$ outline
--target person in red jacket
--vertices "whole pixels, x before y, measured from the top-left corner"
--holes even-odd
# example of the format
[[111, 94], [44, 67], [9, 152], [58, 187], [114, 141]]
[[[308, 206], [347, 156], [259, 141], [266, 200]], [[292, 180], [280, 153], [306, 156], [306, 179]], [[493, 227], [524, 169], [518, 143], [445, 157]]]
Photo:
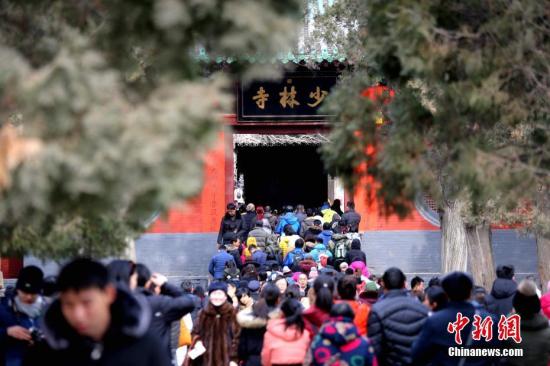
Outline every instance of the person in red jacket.
[[370, 306], [367, 304], [358, 302], [356, 299], [357, 293], [356, 289], [357, 281], [357, 277], [350, 275], [348, 275], [341, 278], [338, 282], [337, 288], [340, 299], [335, 302], [338, 303], [346, 303], [350, 306], [354, 313], [353, 322], [357, 328], [360, 335], [365, 337], [367, 334], [367, 328], [368, 318], [370, 311]]
[[263, 366], [298, 366], [303, 364], [311, 341], [311, 336], [309, 332], [305, 327], [304, 321], [302, 317], [302, 305], [297, 299], [286, 299], [281, 306], [282, 317], [269, 320], [264, 338], [263, 347], [261, 355]]

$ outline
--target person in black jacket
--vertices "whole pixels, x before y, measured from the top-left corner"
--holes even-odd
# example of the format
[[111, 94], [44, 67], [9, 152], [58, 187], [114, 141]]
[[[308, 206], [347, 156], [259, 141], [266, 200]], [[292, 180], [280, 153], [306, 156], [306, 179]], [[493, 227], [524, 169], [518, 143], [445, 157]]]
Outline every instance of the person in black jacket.
[[171, 329], [172, 323], [179, 320], [187, 314], [193, 312], [197, 303], [193, 295], [184, 295], [182, 291], [176, 286], [169, 283], [166, 277], [157, 273], [151, 274], [150, 270], [143, 264], [137, 264], [138, 282], [137, 293], [143, 295], [149, 304], [153, 315], [150, 327], [151, 333], [161, 340], [162, 346], [170, 357], [172, 357], [171, 340]]
[[365, 253], [361, 250], [361, 241], [358, 239], [353, 239], [351, 244], [351, 248], [346, 254], [345, 259], [344, 261], [349, 264], [350, 264], [356, 261], [360, 261], [366, 264], [366, 257]]
[[235, 203], [229, 203], [227, 206], [227, 211], [221, 221], [217, 242], [219, 245], [224, 244], [229, 244], [231, 239], [236, 235], [242, 235], [242, 219], [240, 213], [236, 209]]
[[486, 305], [489, 312], [496, 315], [507, 315], [512, 311], [513, 305], [513, 298], [517, 290], [517, 283], [513, 280], [514, 276], [514, 265], [499, 265], [496, 271], [497, 278], [493, 283], [491, 293], [486, 298]]
[[246, 213], [242, 217], [242, 226], [240, 236], [241, 240], [245, 243], [250, 231], [253, 230], [256, 225], [257, 220], [257, 216], [256, 211], [254, 204], [250, 203], [246, 207]]
[[359, 229], [359, 225], [361, 221], [361, 216], [355, 210], [355, 206], [354, 202], [348, 200], [347, 205], [347, 209], [348, 209], [342, 216], [342, 218], [345, 222], [348, 227], [350, 232], [357, 233]]
[[268, 283], [262, 288], [261, 297], [251, 308], [244, 309], [237, 314], [237, 321], [241, 327], [241, 331], [238, 350], [239, 358], [244, 366], [261, 366], [261, 353], [263, 345], [264, 335], [266, 331], [267, 323], [269, 318], [269, 314], [277, 310], [277, 306], [280, 296], [280, 291], [275, 285]]
[[[450, 347], [475, 348], [501, 348], [502, 344], [498, 339], [498, 319], [494, 317], [491, 318], [493, 322], [492, 328], [493, 336], [492, 341], [486, 341], [485, 337], [475, 341], [471, 336], [475, 314], [484, 319], [491, 316], [488, 312], [482, 309], [478, 309], [470, 302], [473, 286], [472, 278], [468, 274], [461, 272], [452, 272], [444, 277], [442, 281], [442, 287], [449, 299], [445, 306], [432, 314], [423, 325], [421, 333], [414, 342], [412, 350], [414, 365], [435, 365], [454, 366], [461, 363], [461, 357], [449, 355]], [[455, 332], [448, 332], [448, 324], [456, 322], [458, 312], [470, 320], [460, 332], [460, 340], [463, 344], [457, 344], [455, 337]], [[485, 357], [467, 357], [462, 361], [465, 366], [486, 366], [499, 364], [495, 358]]]
[[127, 366], [167, 366], [171, 365], [170, 359], [155, 336], [149, 330], [151, 315], [147, 302], [141, 297], [135, 297], [126, 289], [117, 287], [109, 281], [108, 271], [102, 264], [88, 259], [78, 259], [69, 263], [61, 270], [58, 281], [60, 296], [50, 306], [46, 312], [43, 323], [43, 331], [47, 342], [37, 347], [24, 359], [24, 365], [32, 366], [46, 364], [61, 366], [78, 365]]
[[405, 288], [406, 277], [400, 269], [393, 267], [386, 270], [382, 278], [384, 289], [384, 295], [372, 306], [368, 322], [368, 335], [377, 356], [379, 365], [406, 365], [412, 363], [411, 347], [414, 341], [420, 332], [428, 314], [426, 307], [419, 302], [417, 298], [409, 295]]

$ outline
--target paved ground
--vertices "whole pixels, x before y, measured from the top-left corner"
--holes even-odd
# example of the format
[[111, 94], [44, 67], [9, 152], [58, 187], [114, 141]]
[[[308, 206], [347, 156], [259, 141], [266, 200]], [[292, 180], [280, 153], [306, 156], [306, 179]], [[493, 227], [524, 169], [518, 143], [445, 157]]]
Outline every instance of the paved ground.
[[[440, 236], [439, 231], [378, 231], [365, 233], [363, 240], [363, 248], [367, 255], [367, 261], [372, 272], [380, 274], [389, 266], [397, 266], [404, 270], [409, 276], [416, 274], [426, 278], [439, 274], [440, 262]], [[138, 260], [170, 276], [207, 276], [207, 268], [209, 260], [216, 250], [216, 234], [212, 233], [205, 234], [145, 234], [136, 243]], [[494, 230], [493, 235], [493, 246], [496, 264], [511, 263], [515, 265], [519, 277], [536, 272], [536, 250], [534, 238], [519, 237], [514, 230]]]
[[[363, 235], [363, 249], [367, 255], [367, 261], [372, 273], [381, 274], [387, 267], [396, 266], [402, 269], [409, 278], [417, 274], [426, 279], [439, 274], [440, 262], [440, 236], [439, 231], [372, 231]], [[137, 260], [146, 264], [154, 271], [164, 273], [176, 283], [181, 282], [184, 278], [188, 278], [194, 282], [201, 282], [208, 277], [208, 264], [211, 257], [216, 251], [216, 233], [202, 233], [200, 234], [145, 234], [136, 242]], [[514, 230], [493, 230], [493, 246], [496, 264], [510, 263], [515, 265], [518, 279], [529, 274], [536, 274], [536, 246], [533, 238], [519, 236]], [[46, 274], [55, 274], [57, 270], [57, 265], [50, 263], [43, 264], [32, 258], [25, 258], [25, 264], [39, 264], [44, 267]]]

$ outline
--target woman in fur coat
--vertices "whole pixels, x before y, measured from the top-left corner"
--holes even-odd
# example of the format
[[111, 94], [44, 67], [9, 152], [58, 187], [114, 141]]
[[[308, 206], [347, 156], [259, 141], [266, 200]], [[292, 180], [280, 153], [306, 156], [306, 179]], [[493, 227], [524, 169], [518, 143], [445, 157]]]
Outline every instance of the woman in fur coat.
[[197, 324], [194, 328], [192, 333], [193, 337], [193, 345], [188, 355], [196, 348], [197, 341], [201, 341], [206, 351], [193, 360], [188, 357], [185, 364], [195, 366], [237, 366], [238, 358], [238, 350], [240, 331], [240, 327], [237, 322], [235, 310], [232, 304], [227, 301], [228, 297], [227, 293], [228, 289], [227, 284], [223, 282], [213, 282], [210, 286], [208, 291], [209, 295], [209, 302], [199, 315]]

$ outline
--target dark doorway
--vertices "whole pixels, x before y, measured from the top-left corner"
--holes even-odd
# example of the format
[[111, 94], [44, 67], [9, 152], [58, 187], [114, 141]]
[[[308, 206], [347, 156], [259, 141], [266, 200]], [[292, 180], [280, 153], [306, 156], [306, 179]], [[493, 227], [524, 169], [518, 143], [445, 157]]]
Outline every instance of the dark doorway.
[[259, 147], [247, 146], [236, 146], [237, 176], [244, 175], [244, 196], [246, 201], [263, 206], [269, 205], [278, 209], [285, 205], [303, 204], [307, 207], [319, 207], [328, 195], [328, 177], [318, 152], [318, 146], [312, 145], [286, 145], [282, 146], [263, 146]]

